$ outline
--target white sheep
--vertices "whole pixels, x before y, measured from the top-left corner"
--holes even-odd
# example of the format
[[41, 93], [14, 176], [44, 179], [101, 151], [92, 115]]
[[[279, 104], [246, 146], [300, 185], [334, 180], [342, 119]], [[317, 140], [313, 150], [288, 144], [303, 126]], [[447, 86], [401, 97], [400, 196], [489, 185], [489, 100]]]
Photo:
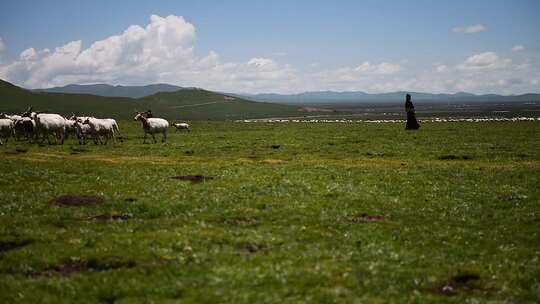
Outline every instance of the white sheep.
[[[99, 143], [103, 144], [107, 144], [109, 139], [112, 139], [115, 143], [114, 131], [114, 127], [113, 122], [107, 119], [101, 119], [89, 117], [82, 123], [90, 126], [91, 133], [93, 137], [95, 144]], [[105, 138], [105, 142], [102, 141], [101, 137]]]
[[146, 118], [143, 114], [143, 112], [138, 112], [134, 119], [141, 121], [143, 127], [144, 135], [144, 143], [146, 143], [147, 134], [150, 133], [153, 139], [154, 143], [156, 143], [155, 134], [158, 133], [162, 133], [163, 135], [162, 142], [165, 142], [167, 137], [167, 132], [169, 125], [168, 121], [164, 119], [160, 118]]
[[188, 130], [186, 131], [190, 132], [190, 125], [186, 123], [174, 123], [173, 126], [174, 126], [176, 131], [174, 132], [178, 132], [182, 130]]
[[56, 144], [60, 138], [61, 144], [64, 144], [66, 125], [67, 123], [65, 118], [60, 115], [56, 114], [42, 113], [38, 113], [32, 112], [30, 117], [35, 121], [36, 127], [36, 139], [40, 134], [42, 137], [41, 141], [43, 142], [46, 138], [49, 144], [51, 144], [49, 137], [50, 134], [54, 134]]
[[115, 119], [107, 118], [106, 119], [102, 119], [108, 121], [111, 123], [111, 124], [113, 128], [113, 132], [116, 133], [120, 134], [119, 128], [117, 123]]
[[13, 135], [13, 128], [14, 124], [12, 120], [7, 118], [0, 118], [0, 145], [3, 145], [2, 138], [5, 138], [6, 142], [8, 141], [9, 137]]
[[81, 122], [76, 120], [74, 121], [70, 121], [70, 122], [75, 129], [76, 131], [76, 135], [79, 141], [79, 144], [86, 144], [86, 139], [92, 135], [92, 129], [90, 125], [88, 124], [84, 124]]

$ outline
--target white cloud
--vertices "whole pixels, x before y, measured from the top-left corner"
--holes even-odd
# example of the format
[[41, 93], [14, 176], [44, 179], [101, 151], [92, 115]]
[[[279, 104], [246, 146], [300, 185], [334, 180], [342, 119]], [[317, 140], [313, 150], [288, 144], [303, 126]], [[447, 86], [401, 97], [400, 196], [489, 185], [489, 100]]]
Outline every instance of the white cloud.
[[168, 82], [188, 86], [195, 86], [218, 90], [248, 90], [269, 89], [275, 87], [285, 89], [291, 82], [295, 70], [288, 65], [279, 64], [268, 58], [253, 58], [245, 63], [222, 63], [218, 54], [212, 51], [201, 59], [194, 55], [196, 36], [196, 28], [182, 17], [174, 16], [163, 17], [152, 15], [149, 24], [145, 27], [134, 25], [127, 28], [123, 33], [92, 43], [88, 48], [84, 49], [81, 41], [73, 41], [52, 51], [46, 49], [38, 51], [32, 48], [23, 51], [17, 60], [0, 67], [0, 77], [29, 88], [57, 86], [72, 83], [91, 83], [102, 82], [114, 84], [145, 84], [155, 82]]
[[401, 67], [399, 64], [395, 64], [384, 62], [383, 62], [379, 64], [370, 64], [370, 62], [366, 61], [354, 69], [355, 71], [360, 72], [366, 74], [375, 74], [386, 75], [398, 73], [401, 69]]
[[484, 25], [480, 24], [476, 24], [476, 25], [467, 26], [463, 27], [456, 27], [452, 28], [452, 31], [457, 33], [461, 33], [470, 34], [482, 32], [486, 31], [487, 29]]
[[437, 64], [436, 67], [436, 71], [440, 73], [443, 73], [448, 71], [449, 69], [447, 65], [441, 64]]
[[195, 26], [181, 17], [175, 16], [162, 17], [153, 15], [146, 26], [132, 25], [122, 32], [91, 44], [85, 47], [82, 41], [73, 41], [53, 49], [26, 49], [15, 59], [0, 66], [0, 78], [30, 88], [57, 86], [73, 83], [102, 83], [136, 85], [163, 82], [186, 86], [194, 86], [213, 90], [231, 92], [277, 92], [286, 93], [313, 90], [360, 90], [370, 92], [384, 92], [402, 90], [440, 92], [468, 91], [473, 92], [506, 92], [517, 93], [537, 90], [540, 73], [539, 62], [534, 58], [515, 64], [509, 59], [499, 57], [495, 52], [485, 52], [471, 55], [460, 62], [448, 62], [424, 66], [420, 63], [403, 60], [396, 62], [382, 61], [378, 62], [362, 61], [348, 66], [330, 67], [316, 63], [298, 68], [261, 54], [240, 62], [225, 62], [215, 50], [203, 55], [196, 55], [195, 48], [197, 38]]
[[467, 58], [462, 64], [458, 65], [458, 69], [467, 70], [473, 70], [482, 71], [495, 69], [504, 68], [511, 64], [511, 60], [507, 59], [499, 58], [497, 54], [493, 52], [483, 52], [485, 53], [476, 54]]
[[525, 49], [526, 48], [522, 45], [515, 45], [512, 49], [513, 53], [514, 52], [524, 51]]

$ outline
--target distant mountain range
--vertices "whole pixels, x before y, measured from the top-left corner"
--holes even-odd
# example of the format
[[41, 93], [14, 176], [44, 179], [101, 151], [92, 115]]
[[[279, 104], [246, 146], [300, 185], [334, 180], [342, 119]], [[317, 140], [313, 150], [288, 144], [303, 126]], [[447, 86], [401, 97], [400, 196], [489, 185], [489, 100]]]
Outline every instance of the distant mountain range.
[[[313, 91], [294, 94], [277, 94], [273, 93], [253, 94], [237, 94], [223, 93], [223, 94], [254, 101], [272, 103], [286, 104], [300, 106], [341, 106], [353, 106], [357, 104], [382, 103], [390, 103], [403, 102], [406, 94], [411, 94], [413, 101], [444, 103], [483, 102], [525, 102], [540, 101], [540, 94], [504, 95], [490, 94], [478, 95], [464, 92], [460, 92], [453, 94], [440, 94], [402, 91], [385, 93], [373, 94], [360, 91], [347, 91], [343, 92], [329, 91]], [[168, 84], [154, 84], [142, 86], [127, 86], [102, 84], [84, 85], [71, 84], [66, 86], [32, 90], [36, 92], [61, 93], [74, 94], [88, 94], [107, 97], [118, 97], [141, 98], [159, 93], [168, 92], [175, 92], [181, 90], [190, 90], [197, 89], [191, 87], [187, 88]]]
[[[21, 113], [31, 105], [34, 110], [57, 113], [68, 116], [72, 113], [85, 116], [107, 117], [125, 120], [132, 120], [135, 112], [151, 109], [156, 116], [174, 120], [217, 120], [222, 121], [244, 119], [272, 117], [295, 116], [302, 114], [296, 106], [278, 104], [255, 102], [232, 96], [195, 88], [181, 88], [172, 92], [165, 92], [161, 91], [151, 95], [139, 98], [101, 96], [97, 96], [96, 91], [91, 92], [95, 95], [90, 94], [38, 91], [27, 90], [0, 79], [0, 113]], [[142, 94], [143, 88], [169, 88], [173, 86], [152, 85], [143, 87], [121, 87], [123, 88], [133, 88], [129, 95], [138, 94]], [[114, 86], [102, 85], [95, 86], [67, 86], [67, 88], [100, 88], [102, 93], [104, 88], [119, 88]]]
[[59, 93], [78, 94], [88, 94], [107, 97], [122, 97], [139, 98], [149, 96], [161, 92], [173, 92], [184, 89], [194, 89], [192, 88], [185, 88], [173, 85], [159, 83], [161, 84], [154, 84], [142, 86], [128, 86], [101, 84], [84, 85], [72, 84], [65, 86], [33, 90], [37, 92]]
[[329, 91], [319, 91], [315, 92], [307, 92], [295, 94], [276, 94], [272, 93], [262, 94], [232, 94], [246, 99], [263, 102], [281, 103], [295, 105], [348, 105], [371, 103], [387, 103], [404, 102], [406, 94], [412, 94], [412, 101], [441, 102], [447, 102], [451, 103], [456, 102], [519, 102], [540, 101], [540, 94], [532, 94], [512, 95], [506, 96], [494, 94], [477, 95], [469, 93], [461, 92], [453, 94], [438, 94], [402, 91], [376, 94], [371, 94], [360, 91], [339, 92]]

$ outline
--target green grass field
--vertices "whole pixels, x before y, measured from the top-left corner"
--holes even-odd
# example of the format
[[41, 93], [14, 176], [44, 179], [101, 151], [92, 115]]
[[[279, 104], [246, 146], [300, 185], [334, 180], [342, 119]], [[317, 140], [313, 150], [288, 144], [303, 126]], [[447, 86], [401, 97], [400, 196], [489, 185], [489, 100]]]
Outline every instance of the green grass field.
[[[142, 144], [141, 125], [130, 122], [120, 124], [124, 142], [105, 146], [79, 146], [71, 139], [62, 146], [42, 146], [10, 142], [0, 148], [0, 303], [174, 303], [202, 303], [206, 302], [249, 303], [537, 303], [540, 299], [540, 123], [426, 123], [417, 132], [405, 132], [402, 124], [278, 124], [194, 123], [192, 133], [172, 133], [167, 144]], [[63, 206], [53, 200], [66, 194], [96, 196], [105, 202], [86, 206]], [[189, 175], [205, 175], [200, 183], [171, 178]]]

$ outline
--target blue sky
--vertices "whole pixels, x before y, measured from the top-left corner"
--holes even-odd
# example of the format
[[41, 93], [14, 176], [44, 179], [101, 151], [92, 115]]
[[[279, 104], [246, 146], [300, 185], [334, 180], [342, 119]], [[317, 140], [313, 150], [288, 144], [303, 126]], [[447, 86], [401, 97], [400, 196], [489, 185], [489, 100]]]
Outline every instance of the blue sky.
[[[446, 92], [467, 91], [478, 93], [519, 93], [540, 91], [540, 19], [535, 16], [540, 10], [540, 1], [491, 1], [1, 1], [0, 9], [0, 77], [26, 87], [41, 87], [77, 83], [143, 84], [147, 82], [163, 82], [237, 92], [298, 92], [306, 90], [361, 90], [371, 92], [406, 90]], [[97, 49], [90, 49], [93, 43], [106, 40], [112, 36], [122, 36], [126, 43], [109, 41], [99, 47], [111, 49], [107, 56], [99, 56]], [[149, 25], [154, 30], [138, 33], [136, 42], [123, 33], [134, 24], [147, 31]], [[156, 40], [161, 25], [169, 34]], [[68, 45], [69, 51], [54, 51]]]

